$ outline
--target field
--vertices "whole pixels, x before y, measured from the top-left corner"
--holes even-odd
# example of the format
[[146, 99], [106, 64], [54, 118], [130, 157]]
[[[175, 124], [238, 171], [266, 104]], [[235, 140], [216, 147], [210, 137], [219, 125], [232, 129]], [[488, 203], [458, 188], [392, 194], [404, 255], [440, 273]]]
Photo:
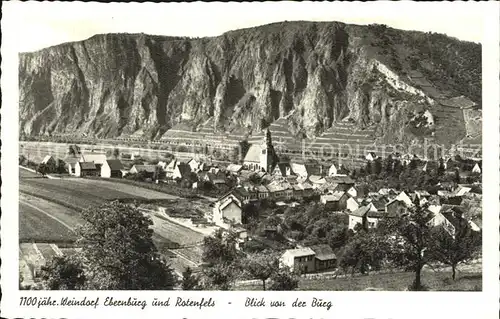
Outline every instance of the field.
[[[176, 197], [167, 194], [146, 189], [137, 186], [94, 179], [80, 179], [76, 178], [60, 179], [47, 179], [26, 170], [20, 168], [19, 227], [20, 243], [46, 243], [71, 244], [76, 238], [73, 229], [84, 221], [79, 216], [80, 211], [89, 207], [99, 205], [109, 200], [118, 199], [158, 200], [172, 200]], [[173, 257], [170, 262], [177, 273], [181, 273], [186, 266], [196, 267], [200, 260], [201, 252], [197, 246], [176, 248], [180, 246], [199, 244], [203, 240], [203, 235], [185, 227], [151, 215], [153, 220], [155, 233], [153, 238], [160, 252], [168, 257]]]
[[19, 186], [20, 192], [50, 201], [77, 211], [93, 206], [99, 205], [106, 201], [116, 199], [173, 199], [173, 196], [163, 193], [147, 190], [136, 186], [117, 183], [110, 183], [105, 181], [80, 179], [75, 178], [67, 179], [60, 179], [56, 180], [52, 179], [39, 178], [39, 176], [33, 177], [31, 172], [21, 169], [20, 172], [20, 182]]
[[33, 206], [31, 198], [28, 200], [20, 199], [19, 208], [19, 242], [71, 242], [75, 240], [76, 236], [72, 230], [56, 219], [49, 217], [44, 209]]
[[[298, 290], [323, 291], [356, 291], [371, 290], [394, 291], [405, 291], [414, 279], [414, 273], [387, 273], [385, 274], [376, 274], [343, 278], [318, 280], [306, 279], [300, 279]], [[437, 291], [474, 291], [481, 290], [482, 284], [482, 277], [481, 273], [459, 273], [456, 281], [451, 281], [451, 272], [442, 272], [424, 271], [422, 277], [423, 284], [430, 290]], [[234, 288], [237, 290], [261, 290], [263, 286], [257, 285], [252, 286], [238, 286]]]

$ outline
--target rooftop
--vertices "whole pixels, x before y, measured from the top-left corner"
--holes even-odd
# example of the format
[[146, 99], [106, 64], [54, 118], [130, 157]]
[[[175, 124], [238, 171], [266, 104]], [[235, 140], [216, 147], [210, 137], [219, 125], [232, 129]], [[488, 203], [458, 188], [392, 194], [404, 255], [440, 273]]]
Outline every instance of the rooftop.
[[249, 162], [260, 163], [261, 146], [258, 144], [252, 144], [247, 152], [246, 156], [245, 154], [244, 162]]
[[119, 170], [123, 169], [123, 165], [120, 160], [107, 160], [107, 163], [111, 170]]
[[93, 162], [79, 162], [79, 166], [80, 164], [81, 169], [86, 170], [92, 169], [96, 169], [95, 163]]
[[323, 245], [318, 245], [310, 246], [309, 248], [314, 251], [315, 255], [315, 259], [316, 258], [323, 261], [323, 260], [327, 260], [336, 259], [336, 256], [330, 246], [326, 244], [321, 244]]
[[284, 254], [287, 254], [294, 257], [301, 257], [306, 256], [315, 255], [315, 253], [311, 248], [307, 247], [303, 248], [299, 248], [286, 250]]
[[368, 206], [363, 206], [350, 213], [350, 215], [360, 217], [364, 217], [370, 209], [370, 205], [366, 205]]

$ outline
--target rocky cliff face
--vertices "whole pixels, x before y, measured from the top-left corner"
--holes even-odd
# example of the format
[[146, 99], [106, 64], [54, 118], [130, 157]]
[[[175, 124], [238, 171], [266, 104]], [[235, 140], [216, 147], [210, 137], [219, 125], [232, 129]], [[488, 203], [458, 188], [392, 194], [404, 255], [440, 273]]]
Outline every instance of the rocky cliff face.
[[320, 134], [338, 121], [349, 118], [360, 127], [376, 125], [378, 139], [389, 142], [435, 136], [431, 123], [428, 130], [419, 130], [414, 120], [427, 110], [434, 115], [442, 99], [465, 95], [480, 107], [481, 85], [481, 48], [478, 44], [463, 42], [441, 35], [396, 30], [381, 26], [357, 26], [338, 23], [287, 22], [228, 32], [219, 37], [195, 39], [152, 36], [137, 34], [113, 34], [97, 35], [87, 40], [50, 47], [37, 52], [20, 54], [19, 77], [20, 96], [19, 107], [21, 133], [29, 135], [58, 134], [86, 134], [101, 137], [127, 136], [139, 131], [147, 138], [157, 138], [174, 125], [181, 122], [195, 127], [212, 116], [215, 130], [227, 130], [244, 127], [258, 131], [278, 118], [287, 117], [293, 134], [300, 132], [310, 137]]

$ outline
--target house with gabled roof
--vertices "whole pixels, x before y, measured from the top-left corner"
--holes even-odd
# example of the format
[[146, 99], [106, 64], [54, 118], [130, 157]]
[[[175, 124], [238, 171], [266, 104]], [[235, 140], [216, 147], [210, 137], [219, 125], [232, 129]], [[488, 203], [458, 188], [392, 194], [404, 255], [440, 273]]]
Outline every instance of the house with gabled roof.
[[311, 175], [312, 175], [314, 171], [312, 165], [301, 163], [292, 162], [290, 165], [293, 173], [303, 178], [307, 178], [306, 179]]
[[472, 230], [478, 232], [480, 232], [482, 229], [482, 219], [479, 217], [480, 218], [476, 218], [469, 221], [469, 224]]
[[414, 205], [409, 195], [404, 191], [400, 192], [395, 198], [395, 200], [400, 201], [406, 204], [407, 207], [411, 207]]
[[319, 245], [314, 245], [309, 247], [315, 254], [314, 258], [315, 260], [315, 271], [320, 271], [332, 269], [336, 268], [337, 257], [330, 246], [327, 244], [321, 244]]
[[85, 154], [81, 154], [79, 162], [93, 162], [96, 168], [97, 172], [97, 176], [101, 176], [101, 169], [102, 165], [106, 162], [107, 159], [106, 154], [98, 153], [83, 153]]
[[274, 181], [265, 186], [269, 191], [270, 197], [276, 200], [292, 199], [293, 195], [293, 190], [292, 186], [288, 183], [286, 182]]
[[158, 166], [163, 170], [165, 171], [168, 164], [167, 162], [163, 161], [158, 161], [157, 166]]
[[270, 195], [269, 190], [263, 185], [257, 185], [255, 188], [257, 192], [257, 197], [260, 199], [264, 199], [269, 197]]
[[188, 178], [190, 173], [191, 173], [191, 166], [185, 163], [179, 163], [175, 168], [173, 173], [172, 176], [173, 179], [181, 179]]
[[159, 168], [157, 165], [134, 165], [129, 171], [130, 174], [142, 174], [147, 178], [153, 178], [155, 174]]
[[124, 167], [120, 160], [114, 159], [116, 160], [106, 160], [102, 166], [101, 167], [101, 177], [108, 178], [112, 178], [110, 177], [117, 178], [122, 178], [122, 171]]
[[337, 175], [337, 174], [339, 170], [335, 164], [331, 164], [328, 170], [328, 176], [333, 176]]
[[106, 161], [107, 159], [106, 154], [98, 153], [84, 153], [86, 154], [81, 154], [80, 161], [81, 162], [94, 162], [94, 164], [99, 165], [103, 165]]
[[386, 205], [389, 201], [387, 198], [382, 196], [383, 197], [379, 197], [372, 200], [371, 202], [378, 212], [385, 212]]
[[229, 164], [226, 168], [226, 170], [233, 174], [237, 174], [241, 172], [243, 168], [243, 165], [235, 164], [231, 163], [233, 164]]
[[458, 185], [458, 187], [452, 192], [452, 196], [463, 196], [471, 191], [472, 188], [471, 187], [467, 187], [462, 185]]
[[354, 197], [348, 196], [345, 206], [347, 210], [352, 211], [354, 211], [360, 207], [360, 205], [359, 203]]
[[174, 158], [166, 165], [165, 170], [166, 177], [171, 178], [173, 178], [173, 175], [176, 168], [180, 163], [177, 159]]
[[190, 169], [190, 171], [196, 172], [200, 171], [200, 168], [201, 162], [194, 158], [192, 158], [185, 164], [189, 165]]
[[349, 217], [349, 229], [354, 229], [357, 224], [359, 224], [366, 229], [376, 228], [382, 218], [394, 218], [398, 216], [391, 213], [388, 213], [378, 208], [372, 203], [369, 203], [360, 207], [356, 210], [348, 213]]
[[[326, 207], [326, 208], [330, 209], [334, 211], [341, 211], [347, 209], [348, 202], [351, 197], [345, 192], [333, 192], [333, 193], [321, 195], [320, 200]], [[351, 206], [350, 205], [350, 209], [353, 209], [352, 205], [357, 205], [357, 202], [353, 201], [355, 202], [350, 202]]]
[[358, 197], [358, 191], [356, 187], [352, 185], [348, 184], [339, 184], [335, 187], [334, 192], [344, 192], [348, 194], [352, 197]]
[[44, 164], [48, 166], [54, 166], [56, 165], [56, 161], [53, 156], [49, 155], [46, 155], [41, 162], [41, 164]]
[[340, 184], [327, 182], [322, 184], [317, 185], [316, 190], [317, 193], [321, 194], [325, 194], [334, 192], [337, 187]]
[[365, 155], [365, 159], [370, 162], [375, 160], [377, 157], [377, 155], [373, 152], [369, 152]]
[[480, 163], [475, 163], [475, 164], [472, 169], [471, 171], [474, 173], [480, 174], [482, 171], [481, 163], [479, 162]]
[[375, 209], [370, 205], [372, 204], [367, 204], [369, 205], [362, 206], [357, 209], [353, 211], [348, 213], [349, 217], [349, 221], [348, 226], [349, 229], [354, 230], [354, 229], [357, 224], [361, 224], [364, 228], [366, 222], [366, 218], [365, 216], [371, 209]]
[[308, 247], [300, 248], [290, 249], [286, 250], [280, 257], [280, 266], [289, 268], [290, 270], [294, 270], [303, 273], [309, 273], [315, 271], [315, 253], [312, 249]]
[[324, 178], [326, 182], [334, 184], [346, 184], [354, 186], [355, 182], [350, 176], [342, 175], [337, 175], [335, 176], [328, 176]]
[[317, 189], [323, 184], [327, 183], [324, 177], [323, 177], [319, 175], [310, 175], [308, 178], [309, 182], [312, 184], [313, 188]]
[[386, 204], [386, 208], [385, 211], [388, 215], [393, 216], [400, 216], [404, 215], [408, 212], [408, 208], [409, 206], [403, 201], [396, 199], [392, 200]]
[[450, 207], [450, 206], [443, 205], [439, 213], [434, 213], [434, 217], [428, 223], [434, 226], [440, 226], [453, 237], [454, 237], [458, 228], [470, 225], [470, 223], [464, 217], [464, 213], [459, 207], [455, 206]]
[[77, 162], [75, 165], [75, 176], [83, 177], [88, 176], [99, 176], [99, 173], [96, 166], [93, 162]]
[[225, 226], [229, 224], [241, 224], [242, 216], [242, 202], [234, 195], [231, 194], [218, 200], [215, 204], [213, 210], [213, 220], [215, 224], [221, 226]]
[[276, 176], [285, 177], [292, 175], [293, 175], [293, 172], [289, 163], [277, 163], [272, 171], [272, 175]]
[[397, 193], [395, 189], [391, 188], [381, 188], [378, 192], [378, 194], [385, 196], [390, 196], [397, 195]]
[[78, 163], [79, 159], [75, 157], [68, 157], [64, 160], [65, 162], [65, 167], [68, 172], [69, 175], [76, 175], [75, 168], [76, 170], [76, 163]]

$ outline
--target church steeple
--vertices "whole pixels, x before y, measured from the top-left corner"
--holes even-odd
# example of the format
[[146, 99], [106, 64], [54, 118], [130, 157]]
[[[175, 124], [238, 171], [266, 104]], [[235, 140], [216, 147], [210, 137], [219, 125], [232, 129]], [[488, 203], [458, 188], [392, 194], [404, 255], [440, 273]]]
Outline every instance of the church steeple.
[[266, 132], [265, 141], [268, 147], [272, 146], [272, 142], [271, 133], [269, 129], [269, 127]]
[[266, 172], [270, 172], [272, 168], [273, 164], [274, 149], [272, 143], [271, 133], [269, 129], [268, 128], [264, 137], [261, 145], [260, 164], [261, 169], [265, 170]]

